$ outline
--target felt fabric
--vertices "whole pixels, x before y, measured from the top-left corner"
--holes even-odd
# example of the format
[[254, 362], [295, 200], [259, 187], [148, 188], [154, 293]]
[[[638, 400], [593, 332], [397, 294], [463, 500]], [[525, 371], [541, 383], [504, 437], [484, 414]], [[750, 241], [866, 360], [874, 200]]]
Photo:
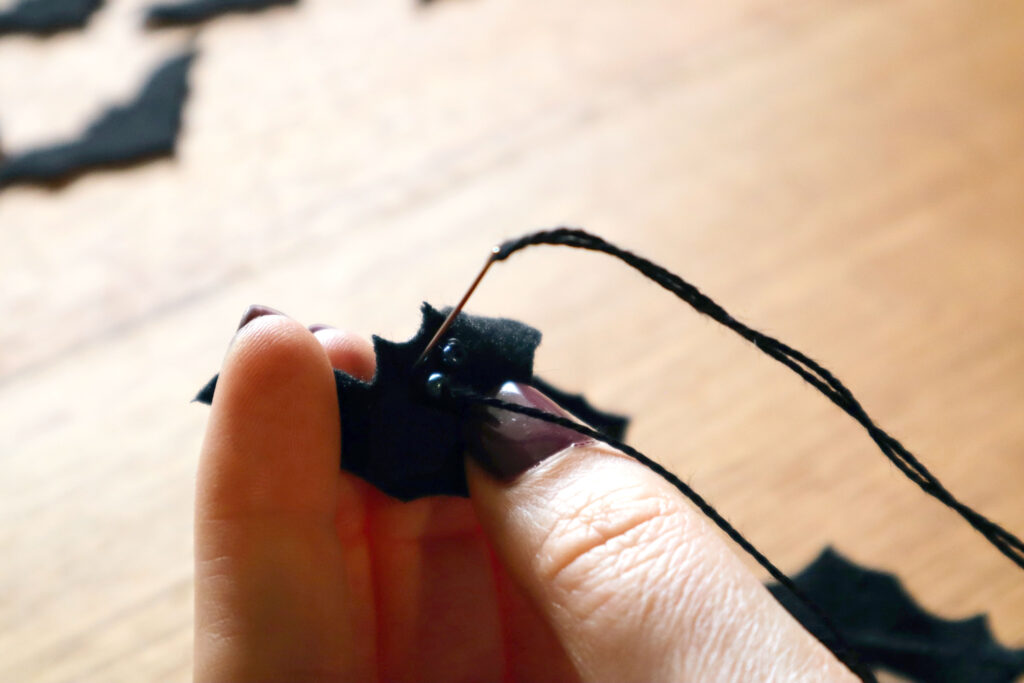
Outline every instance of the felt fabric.
[[187, 0], [183, 2], [155, 4], [148, 9], [146, 15], [146, 27], [152, 28], [198, 24], [228, 13], [255, 13], [275, 6], [296, 5], [299, 0]]
[[0, 161], [0, 188], [14, 184], [51, 184], [66, 182], [91, 169], [106, 167], [122, 167], [173, 154], [181, 123], [181, 117], [188, 90], [187, 77], [196, 52], [189, 51], [165, 61], [148, 78], [134, 101], [113, 107], [96, 118], [77, 139], [25, 152]]
[[[793, 583], [826, 614], [865, 663], [876, 669], [889, 671], [919, 683], [1011, 683], [1024, 674], [1024, 649], [1007, 649], [995, 641], [984, 616], [952, 621], [933, 616], [917, 605], [895, 576], [859, 566], [828, 547], [814, 562], [793, 578]], [[769, 588], [777, 599], [813, 634], [820, 636], [824, 625], [790, 592], [773, 583]]]
[[[378, 366], [373, 381], [366, 383], [337, 370], [335, 376], [343, 438], [341, 467], [367, 480], [391, 496], [404, 500], [434, 495], [468, 496], [463, 460], [466, 449], [464, 431], [469, 416], [435, 400], [428, 393], [427, 380], [433, 373], [442, 373], [449, 384], [484, 395], [493, 393], [506, 381], [535, 384], [595, 428], [620, 437], [626, 429], [627, 418], [598, 411], [581, 396], [560, 391], [533, 375], [533, 356], [542, 336], [537, 330], [518, 321], [460, 314], [447, 334], [419, 368], [413, 365], [450, 310], [439, 311], [424, 303], [421, 328], [411, 340], [400, 344], [374, 336], [373, 341]], [[216, 376], [195, 396], [197, 401], [211, 403], [216, 387]]]
[[17, 33], [42, 36], [46, 36], [63, 31], [83, 28], [93, 14], [102, 4], [103, 0], [22, 0], [0, 13], [0, 35]]

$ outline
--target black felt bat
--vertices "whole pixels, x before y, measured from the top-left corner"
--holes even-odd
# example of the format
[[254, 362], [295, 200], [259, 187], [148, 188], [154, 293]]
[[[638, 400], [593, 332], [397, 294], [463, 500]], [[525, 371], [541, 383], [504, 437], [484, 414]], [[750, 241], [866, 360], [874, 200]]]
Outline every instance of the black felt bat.
[[[994, 640], [983, 615], [957, 621], [945, 620], [924, 611], [906, 591], [895, 576], [861, 567], [829, 548], [793, 579], [794, 583], [828, 616], [865, 663], [872, 667], [905, 676], [918, 683], [1011, 683], [1024, 673], [1024, 649], [1007, 649]], [[824, 632], [820, 620], [789, 592], [776, 584], [768, 586], [775, 597], [812, 633], [820, 637]]]
[[47, 36], [63, 31], [83, 28], [93, 14], [102, 4], [103, 0], [22, 0], [0, 14], [0, 35], [17, 33], [41, 36]]
[[155, 28], [198, 24], [222, 15], [232, 13], [255, 13], [276, 6], [295, 5], [299, 0], [188, 0], [177, 3], [164, 3], [153, 5], [147, 10], [145, 22], [148, 28]]
[[[420, 331], [406, 343], [396, 343], [374, 336], [377, 367], [373, 380], [368, 384], [337, 370], [335, 376], [344, 444], [339, 459], [342, 468], [358, 475], [393, 497], [404, 500], [434, 495], [468, 496], [463, 463], [465, 444], [463, 416], [440, 405], [425, 393], [425, 380], [439, 369], [453, 382], [485, 395], [493, 393], [506, 381], [530, 383], [596, 429], [613, 438], [622, 438], [628, 418], [595, 410], [583, 396], [563, 392], [533, 375], [533, 356], [542, 336], [537, 330], [519, 321], [460, 314], [434, 357], [418, 367], [415, 361], [450, 310], [438, 311], [424, 303]], [[216, 376], [196, 395], [196, 401], [211, 403], [217, 382]]]
[[182, 112], [188, 91], [187, 77], [196, 52], [190, 50], [166, 61], [151, 74], [134, 100], [126, 104], [110, 108], [89, 125], [78, 139], [32, 150], [3, 159], [0, 163], [0, 188], [15, 184], [60, 185], [92, 169], [126, 167], [173, 154], [180, 128]]

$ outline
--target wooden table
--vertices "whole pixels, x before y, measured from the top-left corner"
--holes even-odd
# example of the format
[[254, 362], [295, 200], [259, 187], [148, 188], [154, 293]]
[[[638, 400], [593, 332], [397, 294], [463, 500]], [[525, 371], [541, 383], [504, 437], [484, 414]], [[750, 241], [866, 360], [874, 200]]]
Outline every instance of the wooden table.
[[[218, 365], [237, 318], [251, 301], [273, 305], [306, 322], [325, 322], [401, 340], [415, 331], [420, 300], [449, 304], [459, 296], [491, 245], [501, 238], [557, 223], [579, 224], [653, 258], [690, 279], [742, 319], [810, 353], [846, 380], [870, 411], [965, 501], [1020, 533], [1024, 524], [1024, 3], [919, 0], [680, 3], [674, 0], [450, 0], [421, 10], [410, 0], [304, 0], [300, 7], [210, 23], [195, 37], [200, 51], [177, 160], [89, 176], [59, 192], [17, 188], [0, 194], [0, 677], [3, 681], [182, 681], [191, 675], [191, 510], [196, 459], [207, 410], [187, 402]], [[521, 318], [545, 331], [538, 368], [549, 379], [635, 417], [630, 440], [683, 475], [784, 569], [796, 571], [830, 543], [859, 562], [897, 572], [924, 606], [955, 618], [987, 611], [996, 634], [1009, 645], [1024, 646], [1024, 576], [966, 525], [903, 478], [852, 421], [783, 368], [611, 259], [556, 248], [526, 253], [495, 269], [470, 305], [477, 312]], [[0, 116], [5, 150], [14, 151], [73, 131], [106, 101], [124, 98], [153, 65], [190, 38], [188, 31], [140, 32], [141, 0], [110, 0], [86, 31], [46, 40], [0, 38]]]

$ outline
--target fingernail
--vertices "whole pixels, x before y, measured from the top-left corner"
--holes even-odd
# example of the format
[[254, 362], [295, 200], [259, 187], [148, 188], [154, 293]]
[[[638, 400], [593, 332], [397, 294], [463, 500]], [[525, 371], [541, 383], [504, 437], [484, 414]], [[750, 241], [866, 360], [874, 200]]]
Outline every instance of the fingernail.
[[250, 322], [260, 317], [271, 315], [285, 315], [276, 309], [261, 305], [253, 304], [248, 307], [244, 313], [236, 329], [240, 330]]
[[322, 324], [316, 323], [318, 324], [313, 324], [308, 327], [309, 331], [314, 334], [320, 331], [330, 329], [334, 329], [334, 327], [326, 324]]
[[[509, 481], [551, 456], [572, 446], [589, 442], [590, 438], [567, 428], [523, 415], [497, 409], [487, 409], [488, 417], [474, 424], [468, 435], [469, 453], [483, 468], [498, 479]], [[514, 404], [535, 408], [554, 415], [571, 418], [572, 416], [533, 386], [507, 381], [498, 392], [496, 398]]]

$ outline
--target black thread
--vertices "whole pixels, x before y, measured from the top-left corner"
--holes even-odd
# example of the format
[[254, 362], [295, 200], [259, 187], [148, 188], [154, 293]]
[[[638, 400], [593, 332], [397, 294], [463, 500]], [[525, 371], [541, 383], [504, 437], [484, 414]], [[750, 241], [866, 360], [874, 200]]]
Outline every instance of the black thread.
[[702, 497], [686, 483], [659, 463], [627, 444], [569, 419], [534, 408], [511, 403], [492, 397], [482, 396], [460, 388], [453, 387], [449, 390], [451, 398], [521, 414], [566, 428], [607, 444], [633, 458], [666, 480], [689, 500], [733, 541], [758, 562], [771, 576], [814, 614], [827, 631], [828, 637], [815, 636], [836, 658], [865, 683], [878, 683], [874, 673], [864, 664], [828, 615], [813, 601], [802, 592], [784, 572], [780, 570]]
[[958, 513], [994, 546], [1019, 567], [1024, 569], [1024, 541], [955, 498], [923, 464], [896, 439], [877, 426], [846, 386], [828, 370], [804, 354], [774, 338], [751, 328], [735, 319], [722, 307], [691, 284], [657, 264], [582, 230], [563, 227], [534, 233], [502, 243], [492, 254], [492, 260], [500, 261], [527, 247], [544, 244], [565, 246], [601, 252], [617, 258], [685, 301], [698, 312], [708, 316], [755, 344], [763, 352], [792, 370], [861, 424], [890, 461], [920, 488]]

